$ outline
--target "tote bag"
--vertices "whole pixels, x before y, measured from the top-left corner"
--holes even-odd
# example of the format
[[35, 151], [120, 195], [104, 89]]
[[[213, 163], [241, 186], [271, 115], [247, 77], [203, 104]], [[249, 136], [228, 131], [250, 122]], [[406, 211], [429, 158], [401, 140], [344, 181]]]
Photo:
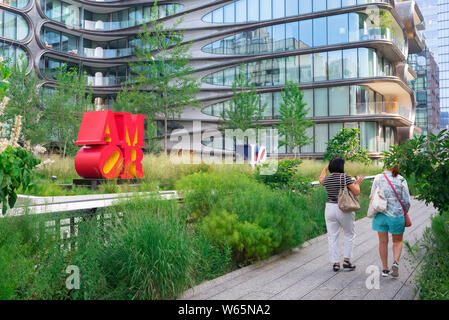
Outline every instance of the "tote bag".
[[386, 212], [387, 205], [387, 201], [385, 196], [382, 190], [379, 186], [377, 186], [374, 192], [373, 198], [372, 198], [368, 209], [367, 216], [367, 217], [372, 218], [374, 218], [377, 213], [380, 212]]
[[342, 190], [341, 180], [344, 175], [345, 174], [341, 174], [340, 177], [340, 183], [339, 187], [340, 187], [338, 198], [338, 205], [341, 211], [348, 213], [360, 210], [360, 205], [358, 199], [358, 197], [356, 196], [350, 191], [345, 182]]

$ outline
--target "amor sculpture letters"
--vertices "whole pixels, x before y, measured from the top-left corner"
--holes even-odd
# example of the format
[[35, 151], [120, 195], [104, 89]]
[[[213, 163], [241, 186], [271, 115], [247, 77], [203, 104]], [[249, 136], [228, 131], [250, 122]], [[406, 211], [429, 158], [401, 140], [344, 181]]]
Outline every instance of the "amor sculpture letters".
[[142, 178], [144, 175], [141, 162], [143, 158], [143, 152], [141, 148], [144, 144], [144, 115], [125, 113], [127, 112], [114, 112], [110, 110], [102, 111], [85, 112], [82, 121], [77, 140], [74, 144], [84, 146], [78, 152], [75, 158], [75, 168], [78, 174], [84, 178], [99, 179], [112, 179], [116, 178], [125, 179]]

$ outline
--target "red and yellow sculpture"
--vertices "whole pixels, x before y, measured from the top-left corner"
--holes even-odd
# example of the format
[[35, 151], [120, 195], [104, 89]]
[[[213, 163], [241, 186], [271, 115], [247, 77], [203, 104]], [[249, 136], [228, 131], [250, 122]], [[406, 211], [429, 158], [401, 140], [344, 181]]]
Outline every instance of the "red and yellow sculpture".
[[75, 168], [78, 174], [84, 178], [100, 178], [111, 179], [118, 178], [123, 179], [142, 178], [144, 175], [141, 162], [143, 158], [143, 152], [141, 148], [144, 144], [144, 115], [108, 111], [101, 111], [85, 112], [82, 121], [76, 144], [77, 145], [85, 145], [78, 152], [75, 158]]

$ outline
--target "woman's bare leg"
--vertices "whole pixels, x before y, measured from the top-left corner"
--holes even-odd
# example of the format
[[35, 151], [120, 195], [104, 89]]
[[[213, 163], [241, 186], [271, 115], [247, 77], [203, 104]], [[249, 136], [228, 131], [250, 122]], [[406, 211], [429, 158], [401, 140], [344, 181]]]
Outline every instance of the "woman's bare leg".
[[380, 257], [382, 262], [383, 270], [388, 270], [388, 243], [389, 239], [388, 238], [388, 232], [378, 232], [379, 242], [379, 251]]
[[394, 234], [392, 235], [393, 247], [393, 253], [394, 261], [398, 263], [401, 255], [403, 243], [403, 234]]

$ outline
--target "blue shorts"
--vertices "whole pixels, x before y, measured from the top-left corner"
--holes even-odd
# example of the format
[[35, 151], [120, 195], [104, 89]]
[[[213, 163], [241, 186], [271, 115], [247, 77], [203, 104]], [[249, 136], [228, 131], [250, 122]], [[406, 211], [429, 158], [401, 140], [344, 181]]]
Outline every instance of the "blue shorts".
[[380, 232], [389, 232], [392, 234], [403, 234], [405, 229], [405, 216], [397, 217], [391, 217], [379, 212], [377, 213], [372, 222], [372, 230]]

